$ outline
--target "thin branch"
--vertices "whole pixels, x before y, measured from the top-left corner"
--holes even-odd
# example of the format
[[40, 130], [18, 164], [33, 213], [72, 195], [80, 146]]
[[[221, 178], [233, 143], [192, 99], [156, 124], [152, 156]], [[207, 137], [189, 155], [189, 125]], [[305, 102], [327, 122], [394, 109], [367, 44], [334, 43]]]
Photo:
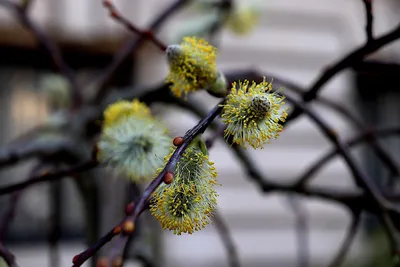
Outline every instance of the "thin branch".
[[39, 141], [33, 141], [26, 143], [19, 144], [14, 147], [0, 149], [0, 168], [14, 164], [32, 157], [47, 158], [52, 157], [65, 156], [65, 153], [72, 154], [75, 150], [74, 143], [69, 140], [59, 140], [55, 141], [45, 141], [47, 142]]
[[[138, 37], [133, 37], [125, 43], [123, 47], [115, 55], [113, 60], [108, 67], [104, 69], [98, 77], [93, 83], [99, 88], [96, 96], [94, 100], [95, 103], [99, 103], [104, 97], [110, 89], [109, 87], [105, 86], [111, 77], [118, 69], [121, 64], [141, 45], [146, 38], [147, 34], [142, 34]], [[176, 0], [153, 21], [148, 28], [148, 31], [155, 33], [161, 25], [171, 16], [177, 11], [193, 0]]]
[[[400, 135], [400, 127], [391, 127], [389, 128], [378, 129], [375, 131], [371, 131], [362, 133], [344, 142], [349, 148], [360, 144], [364, 141], [368, 141], [372, 136], [375, 138], [385, 138], [390, 137], [394, 135]], [[336, 156], [339, 152], [338, 148], [334, 148], [329, 152], [319, 158], [297, 179], [297, 186], [303, 186], [322, 168], [332, 159]]]
[[[14, 191], [10, 197], [9, 204], [7, 209], [1, 221], [0, 228], [0, 243], [4, 241], [7, 232], [15, 216], [16, 209], [21, 195], [23, 191]], [[40, 171], [44, 172], [45, 170], [44, 171], [45, 166], [41, 163], [37, 164], [39, 165], [34, 166], [30, 172], [32, 175], [39, 174]]]
[[307, 211], [303, 204], [298, 196], [289, 195], [288, 198], [289, 207], [293, 212], [295, 216], [295, 229], [297, 237], [297, 247], [298, 267], [308, 267], [310, 261], [309, 240], [308, 233], [309, 235], [308, 226]]
[[303, 103], [298, 101], [291, 97], [287, 96], [286, 95], [286, 99], [307, 115], [318, 127], [327, 139], [331, 141], [333, 145], [335, 145], [345, 162], [348, 166], [350, 170], [357, 185], [364, 189], [367, 194], [375, 201], [377, 205], [383, 209], [392, 211], [398, 213], [398, 209], [384, 198], [379, 190], [375, 184], [371, 181], [367, 175], [355, 162], [353, 158], [350, 153], [349, 148], [346, 144], [339, 139], [335, 131], [318, 115], [314, 112], [307, 108]]
[[16, 184], [7, 185], [0, 187], [0, 195], [8, 194], [16, 191], [24, 189], [35, 184], [51, 181], [56, 181], [68, 176], [73, 176], [77, 173], [85, 172], [86, 171], [92, 169], [98, 165], [97, 161], [91, 160], [69, 167], [63, 168], [57, 171], [45, 173], [41, 175], [33, 176], [21, 182], [15, 183]]
[[[312, 85], [309, 90], [304, 93], [303, 98], [304, 102], [309, 102], [316, 98], [319, 91], [328, 81], [341, 71], [358, 63], [362, 60], [368, 55], [376, 51], [382, 47], [400, 38], [400, 24], [394, 30], [384, 35], [369, 42], [358, 48], [345, 56], [323, 72]], [[302, 114], [305, 111], [297, 107], [293, 111], [288, 117], [285, 124], [293, 120]]]
[[241, 266], [238, 254], [238, 252], [234, 243], [234, 241], [230, 232], [228, 228], [219, 211], [216, 211], [214, 214], [213, 221], [218, 231], [217, 231], [223, 243], [226, 250], [227, 256], [229, 262], [229, 266], [232, 267], [239, 267]]
[[127, 19], [122, 15], [120, 11], [118, 11], [116, 7], [112, 4], [111, 0], [103, 0], [103, 4], [108, 10], [110, 14], [110, 16], [120, 23], [130, 31], [141, 36], [145, 36], [142, 38], [149, 40], [163, 52], [165, 52], [167, 48], [167, 45], [166, 45], [155, 37], [151, 30], [147, 31], [143, 30], [141, 30], [134, 25]]
[[343, 261], [346, 255], [349, 251], [357, 232], [357, 229], [360, 223], [360, 214], [362, 214], [358, 211], [354, 211], [353, 214], [351, 225], [349, 227], [344, 240], [337, 253], [330, 264], [329, 263], [328, 267], [339, 267], [340, 265]]
[[[150, 196], [163, 181], [165, 174], [168, 172], [174, 173], [176, 165], [186, 149], [195, 137], [204, 132], [211, 123], [218, 115], [222, 109], [221, 104], [226, 100], [222, 99], [219, 104], [210, 111], [206, 117], [199, 121], [199, 123], [191, 129], [187, 131], [183, 139], [183, 143], [178, 147], [177, 147], [167, 163], [164, 168], [157, 176], [148, 186], [145, 190], [135, 208], [133, 214], [127, 217], [125, 221], [135, 222], [139, 215], [144, 211], [147, 206], [147, 203]], [[73, 262], [74, 263], [73, 267], [81, 266], [84, 262], [92, 256], [104, 245], [108, 242], [116, 235], [113, 228], [94, 245], [83, 252], [75, 256]]]
[[365, 10], [366, 24], [365, 29], [367, 41], [367, 43], [369, 43], [374, 40], [373, 33], [373, 13], [372, 4], [373, 0], [362, 0], [363, 4], [364, 4]]
[[0, 4], [7, 7], [12, 9], [16, 14], [21, 23], [28, 29], [29, 29], [38, 41], [46, 50], [49, 54], [53, 62], [58, 69], [68, 81], [71, 87], [73, 99], [74, 99], [73, 104], [74, 104], [73, 108], [75, 108], [82, 104], [82, 100], [83, 101], [80, 88], [77, 82], [76, 76], [73, 70], [67, 65], [62, 56], [61, 53], [56, 45], [29, 17], [27, 13], [27, 8], [19, 5], [13, 2], [6, 0], [0, 0]]

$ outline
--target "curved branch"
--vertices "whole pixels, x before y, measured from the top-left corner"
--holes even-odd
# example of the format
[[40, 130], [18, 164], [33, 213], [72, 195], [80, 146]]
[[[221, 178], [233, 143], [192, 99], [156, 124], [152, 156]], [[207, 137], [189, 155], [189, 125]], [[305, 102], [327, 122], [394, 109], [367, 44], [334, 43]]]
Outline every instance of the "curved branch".
[[213, 222], [214, 222], [223, 244], [226, 250], [227, 256], [229, 262], [229, 266], [232, 267], [241, 267], [240, 262], [238, 254], [238, 252], [235, 245], [230, 232], [223, 219], [221, 214], [217, 211], [214, 213]]
[[55, 181], [63, 178], [69, 176], [73, 176], [77, 173], [83, 172], [91, 169], [97, 166], [99, 164], [93, 160], [89, 160], [89, 161], [78, 164], [70, 167], [64, 168], [60, 170], [52, 172], [48, 172], [40, 175], [30, 177], [24, 181], [13, 184], [0, 187], [0, 195], [8, 194], [16, 191], [24, 189], [35, 184], [50, 181]]
[[[328, 81], [341, 71], [358, 63], [362, 60], [368, 55], [376, 51], [382, 47], [400, 38], [400, 24], [394, 30], [376, 39], [374, 39], [353, 51], [342, 58], [324, 71], [317, 79], [312, 85], [303, 95], [303, 101], [307, 103], [311, 101], [316, 98], [319, 91]], [[300, 108], [296, 107], [293, 111], [288, 117], [285, 124], [295, 119], [299, 116], [305, 111]]]
[[[322, 168], [332, 159], [339, 153], [339, 149], [335, 148], [314, 162], [297, 180], [297, 186], [303, 186]], [[373, 135], [375, 139], [376, 138], [382, 138], [389, 137], [395, 135], [400, 135], [400, 127], [393, 127], [389, 128], [379, 129], [375, 131], [366, 132], [362, 133], [355, 137], [349, 140], [344, 142], [350, 148], [360, 144], [364, 141], [368, 141]]]
[[356, 235], [358, 226], [359, 226], [360, 220], [360, 212], [356, 211], [353, 214], [352, 222], [347, 231], [346, 236], [344, 240], [337, 253], [330, 264], [329, 263], [328, 267], [339, 267], [340, 265], [343, 261], [346, 255], [349, 251], [352, 243]]
[[[133, 37], [125, 43], [124, 47], [119, 50], [115, 56], [113, 60], [107, 68], [106, 67], [93, 83], [99, 88], [94, 101], [96, 103], [100, 103], [110, 88], [105, 86], [110, 78], [124, 61], [130, 56], [132, 52], [137, 50], [137, 49], [142, 43], [146, 38], [147, 34], [142, 34], [137, 38]], [[193, 0], [176, 0], [150, 24], [147, 31], [155, 32], [164, 22], [168, 18], [181, 8]]]

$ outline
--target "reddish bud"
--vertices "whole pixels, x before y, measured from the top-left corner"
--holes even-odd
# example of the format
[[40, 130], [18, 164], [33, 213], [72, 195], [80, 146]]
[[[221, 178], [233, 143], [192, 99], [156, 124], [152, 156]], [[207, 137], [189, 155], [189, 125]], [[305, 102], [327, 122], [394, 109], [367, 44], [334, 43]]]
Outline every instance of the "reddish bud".
[[133, 214], [134, 208], [134, 204], [135, 203], [131, 202], [130, 203], [126, 205], [125, 210], [126, 215], [128, 216]]
[[116, 18], [120, 17], [119, 16], [119, 13], [115, 10], [111, 10], [110, 12], [110, 16]]
[[97, 262], [96, 266], [99, 267], [108, 267], [108, 260], [104, 257], [102, 257], [98, 259]]
[[171, 172], [167, 172], [164, 176], [164, 183], [167, 184], [173, 183], [172, 182], [174, 177], [172, 173]]
[[182, 144], [184, 140], [183, 139], [182, 137], [176, 137], [175, 139], [174, 137], [173, 144], [176, 146], [178, 146]]
[[112, 266], [115, 267], [121, 267], [122, 265], [122, 257], [117, 257], [117, 258], [113, 260]]
[[116, 235], [120, 234], [121, 230], [121, 227], [120, 226], [116, 226], [113, 230], [113, 234]]
[[134, 222], [130, 221], [125, 221], [122, 226], [123, 233], [126, 235], [129, 235], [133, 233], [135, 229], [135, 225]]
[[75, 255], [73, 258], [72, 262], [75, 264], [77, 263], [80, 257], [80, 255]]
[[108, 8], [110, 8], [112, 5], [111, 1], [107, 0], [104, 0], [103, 3], [104, 6]]

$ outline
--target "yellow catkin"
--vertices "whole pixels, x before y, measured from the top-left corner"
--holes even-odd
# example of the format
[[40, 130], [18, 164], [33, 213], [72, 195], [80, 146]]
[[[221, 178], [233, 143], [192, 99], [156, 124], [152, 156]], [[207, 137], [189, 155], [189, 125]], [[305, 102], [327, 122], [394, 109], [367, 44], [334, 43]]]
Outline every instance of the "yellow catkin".
[[103, 117], [104, 115], [104, 122], [103, 124], [105, 128], [112, 124], [118, 122], [119, 119], [125, 116], [135, 115], [138, 116], [150, 116], [151, 114], [150, 110], [145, 104], [136, 99], [132, 101], [121, 100], [109, 105], [104, 112]]
[[171, 46], [171, 48], [175, 50], [170, 54], [174, 56], [169, 57], [170, 71], [166, 79], [167, 83], [172, 83], [171, 90], [174, 95], [178, 97], [186, 96], [190, 92], [196, 91], [202, 89], [206, 89], [212, 85], [216, 80], [217, 76], [216, 59], [216, 53], [217, 49], [204, 40], [196, 37], [184, 37], [182, 43], [178, 46]]
[[[212, 162], [209, 161], [207, 156], [197, 149], [188, 148], [176, 166], [173, 182], [167, 185], [165, 184], [160, 185], [154, 193], [150, 206], [150, 210], [153, 215], [160, 223], [162, 228], [171, 230], [177, 235], [184, 233], [191, 234], [202, 229], [209, 224], [212, 214], [216, 207], [217, 198], [217, 194], [213, 187], [217, 182], [216, 178], [217, 174]], [[166, 162], [170, 158], [171, 154], [166, 158]]]
[[227, 124], [225, 132], [225, 137], [232, 137], [233, 142], [244, 147], [248, 145], [254, 148], [261, 148], [271, 140], [277, 138], [282, 130], [282, 126], [279, 122], [284, 122], [287, 116], [287, 109], [281, 109], [283, 103], [284, 97], [272, 91], [272, 84], [267, 82], [264, 77], [264, 81], [259, 84], [252, 82], [251, 86], [248, 81], [239, 82], [238, 87], [236, 83], [232, 84], [231, 92], [228, 96], [226, 102], [223, 106], [222, 116], [222, 121]]

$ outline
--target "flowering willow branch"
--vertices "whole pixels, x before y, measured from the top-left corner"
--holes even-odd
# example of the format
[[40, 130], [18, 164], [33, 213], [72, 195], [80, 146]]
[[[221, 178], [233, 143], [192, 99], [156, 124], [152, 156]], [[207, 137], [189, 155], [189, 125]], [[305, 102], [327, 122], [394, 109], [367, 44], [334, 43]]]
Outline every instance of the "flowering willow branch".
[[98, 165], [97, 161], [91, 160], [69, 167], [63, 168], [57, 171], [52, 172], [48, 172], [40, 175], [35, 175], [21, 182], [15, 183], [16, 184], [7, 185], [0, 187], [0, 195], [3, 195], [11, 193], [15, 191], [21, 190], [35, 184], [50, 181], [55, 181], [63, 178], [69, 176], [73, 176], [77, 173], [80, 173], [92, 169]]
[[[312, 85], [303, 95], [304, 102], [309, 102], [315, 99], [320, 89], [332, 78], [341, 71], [349, 67], [353, 66], [361, 61], [368, 55], [376, 51], [382, 47], [400, 38], [400, 24], [394, 30], [378, 38], [374, 39], [353, 51], [345, 56], [323, 72]], [[289, 116], [285, 124], [293, 120], [302, 114], [305, 111], [297, 107], [293, 111]]]
[[149, 40], [163, 52], [165, 52], [165, 51], [167, 47], [164, 43], [156, 38], [150, 30], [148, 31], [141, 30], [134, 25], [120, 13], [117, 9], [112, 3], [111, 0], [104, 0], [103, 5], [109, 10], [110, 14], [110, 16], [120, 23], [130, 31], [141, 36], [145, 36], [142, 38]]
[[365, 30], [367, 39], [367, 43], [368, 43], [374, 40], [373, 33], [373, 16], [372, 1], [374, 0], [362, 0], [363, 4], [364, 4], [365, 10], [366, 23]]
[[59, 140], [55, 141], [37, 142], [33, 141], [28, 143], [19, 144], [15, 147], [6, 148], [0, 149], [0, 168], [14, 164], [32, 157], [42, 157], [47, 158], [52, 157], [52, 159], [59, 157], [59, 156], [72, 155], [74, 154], [75, 148], [73, 144], [70, 140]]
[[28, 29], [29, 29], [42, 46], [46, 49], [50, 56], [53, 62], [58, 69], [68, 81], [71, 87], [73, 99], [73, 108], [75, 108], [82, 104], [82, 97], [80, 92], [80, 88], [77, 82], [76, 76], [74, 72], [66, 63], [63, 59], [62, 55], [58, 48], [44, 32], [28, 17], [27, 10], [26, 6], [20, 5], [16, 3], [6, 0], [0, 0], [0, 4], [9, 8], [13, 10], [16, 14], [20, 22]]
[[[137, 50], [137, 49], [143, 42], [146, 38], [147, 34], [141, 33], [138, 38], [133, 37], [124, 44], [124, 47], [119, 50], [115, 55], [113, 60], [108, 67], [103, 70], [98, 77], [93, 83], [99, 88], [93, 103], [100, 103], [104, 97], [108, 92], [112, 88], [105, 86], [110, 78], [124, 61], [130, 56], [132, 52]], [[176, 0], [153, 21], [147, 29], [153, 33], [171, 16], [177, 11], [193, 0]]]
[[218, 232], [226, 250], [227, 256], [229, 262], [229, 266], [232, 267], [239, 267], [241, 266], [240, 261], [238, 255], [238, 253], [230, 232], [227, 226], [220, 213], [220, 212], [216, 211], [213, 217], [213, 222], [214, 222]]
[[[206, 117], [199, 121], [198, 125], [187, 131], [183, 138], [183, 142], [177, 147], [162, 171], [157, 176], [148, 186], [145, 190], [135, 208], [133, 214], [126, 217], [125, 222], [126, 223], [134, 228], [134, 223], [140, 214], [146, 209], [148, 200], [151, 195], [164, 180], [164, 176], [168, 173], [174, 173], [175, 168], [177, 163], [190, 143], [194, 140], [195, 137], [204, 132], [211, 123], [218, 115], [222, 109], [221, 105], [225, 100], [221, 100], [219, 104], [210, 111]], [[92, 256], [104, 245], [119, 233], [114, 227], [95, 244], [83, 252], [75, 256], [73, 260], [73, 267], [81, 266], [84, 262]]]

